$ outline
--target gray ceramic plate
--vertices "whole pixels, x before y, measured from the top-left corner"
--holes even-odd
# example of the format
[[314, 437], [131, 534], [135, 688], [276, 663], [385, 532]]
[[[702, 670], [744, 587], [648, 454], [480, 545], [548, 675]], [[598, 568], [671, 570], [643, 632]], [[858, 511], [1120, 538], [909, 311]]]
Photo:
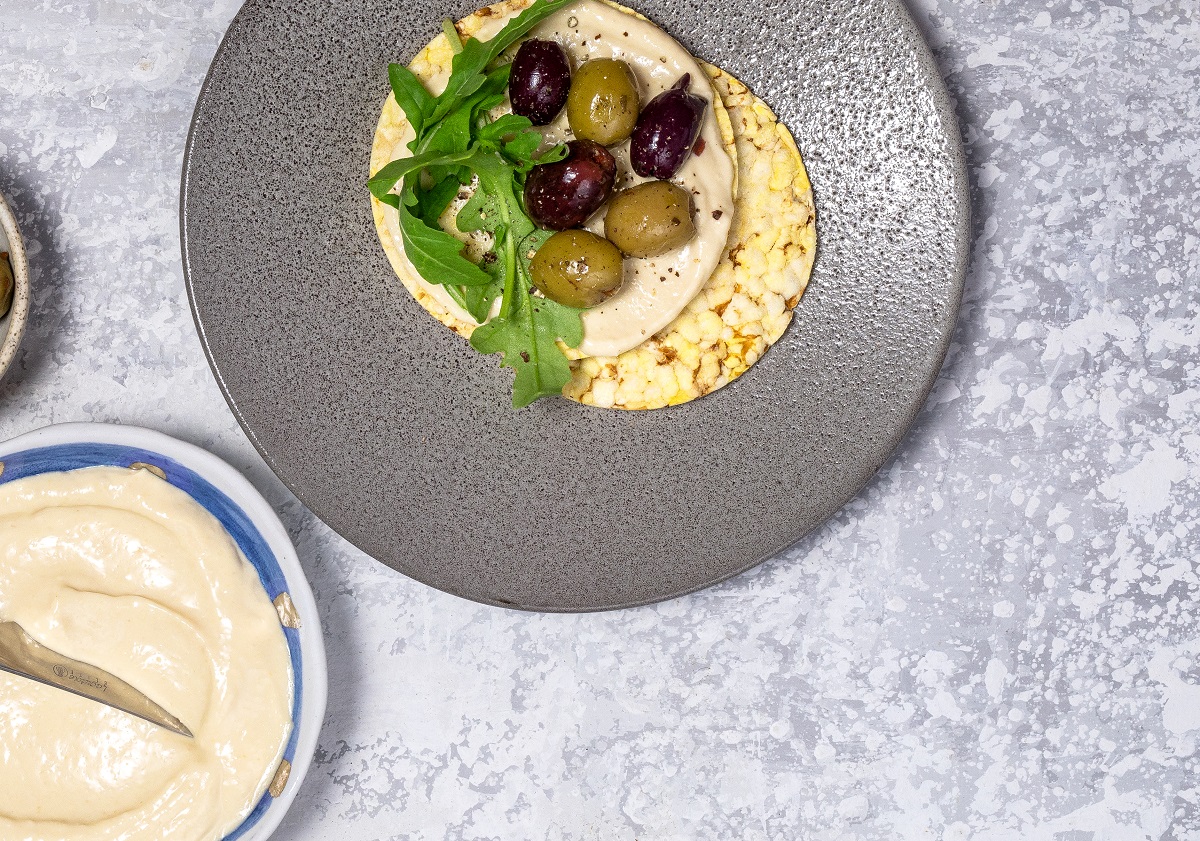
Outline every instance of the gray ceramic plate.
[[707, 398], [667, 410], [631, 413], [590, 409], [556, 398], [515, 413], [508, 402], [511, 374], [433, 321], [395, 280], [376, 238], [365, 186], [369, 151], [391, 60], [407, 60], [439, 30], [439, 20], [473, 10], [462, 2], [247, 0], [217, 53], [196, 109], [183, 171], [182, 226], [185, 269], [195, 318], [212, 365], [236, 416], [275, 471], [320, 518], [372, 556], [413, 578], [472, 600], [527, 609], [577, 611], [641, 604], [696, 590], [743, 571], [800, 539], [857, 493], [898, 444], [934, 382], [955, 321], [968, 251], [969, 203], [959, 133], [942, 81], [915, 26], [899, 2], [838, 0], [698, 5], [667, 0], [635, 4], [698, 54], [746, 80], [792, 128], [807, 162], [817, 197], [819, 256], [811, 285], [785, 338], [742, 378]]

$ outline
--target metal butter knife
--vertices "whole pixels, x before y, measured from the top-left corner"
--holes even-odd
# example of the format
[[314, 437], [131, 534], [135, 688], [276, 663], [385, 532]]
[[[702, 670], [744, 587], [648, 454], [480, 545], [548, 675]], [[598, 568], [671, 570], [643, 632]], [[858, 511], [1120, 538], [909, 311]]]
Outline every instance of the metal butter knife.
[[193, 738], [192, 732], [179, 720], [138, 690], [110, 673], [91, 665], [62, 656], [31, 638], [19, 624], [9, 621], [0, 623], [0, 669], [107, 705], [189, 738]]

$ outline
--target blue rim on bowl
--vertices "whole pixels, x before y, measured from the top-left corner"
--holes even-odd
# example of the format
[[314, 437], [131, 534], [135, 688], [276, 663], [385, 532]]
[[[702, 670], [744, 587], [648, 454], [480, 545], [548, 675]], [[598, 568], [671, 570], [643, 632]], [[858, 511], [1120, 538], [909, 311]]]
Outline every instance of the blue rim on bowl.
[[[271, 546], [251, 517], [227, 493], [196, 471], [173, 458], [152, 450], [127, 444], [84, 440], [57, 443], [4, 452], [10, 444], [18, 444], [30, 436], [23, 437], [0, 447], [0, 485], [37, 474], [99, 466], [148, 468], [172, 485], [187, 493], [219, 521], [254, 568], [267, 595], [279, 607], [281, 597], [285, 597], [293, 616], [296, 609], [292, 594], [296, 582], [290, 583]], [[299, 625], [285, 620], [286, 609], [281, 609], [281, 626], [287, 642], [293, 671], [293, 728], [275, 779], [283, 790], [268, 790], [238, 827], [224, 837], [223, 841], [237, 841], [259, 827], [264, 831], [254, 837], [264, 837], [276, 828], [283, 815], [282, 809], [270, 826], [259, 825], [276, 800], [283, 800], [283, 809], [290, 805], [300, 778], [311, 760], [311, 753], [297, 766], [297, 749], [302, 736], [306, 678]], [[41, 431], [97, 428], [108, 431], [122, 430], [145, 433], [161, 439], [167, 437], [144, 430], [88, 424], [72, 424]], [[324, 694], [322, 690], [311, 701], [320, 706], [317, 722], [323, 717]], [[303, 621], [317, 623], [315, 611], [307, 610]], [[303, 602], [307, 607], [312, 599], [305, 580]], [[168, 438], [174, 448], [198, 449]], [[299, 772], [290, 786], [286, 786], [293, 767]], [[320, 651], [320, 664], [325, 663]]]

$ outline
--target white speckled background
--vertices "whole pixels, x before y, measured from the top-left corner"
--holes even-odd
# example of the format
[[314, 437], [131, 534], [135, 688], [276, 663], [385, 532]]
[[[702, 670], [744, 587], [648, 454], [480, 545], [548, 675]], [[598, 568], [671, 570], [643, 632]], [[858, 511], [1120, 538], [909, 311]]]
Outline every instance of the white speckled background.
[[472, 605], [401, 578], [350, 547], [305, 511], [268, 470], [237, 427], [205, 362], [187, 306], [178, 252], [178, 178], [189, 116], [206, 68], [237, 0], [0, 0], [0, 182], [28, 234], [35, 290], [33, 318], [18, 366], [0, 385], [0, 437], [59, 421], [94, 420], [148, 425], [208, 447], [243, 469], [283, 515], [314, 585], [330, 649], [331, 698], [317, 759], [280, 839], [905, 839], [1069, 841], [1200, 838], [1200, 428], [1200, 5], [1197, 1], [919, 0], [911, 4], [957, 97], [974, 181], [977, 243], [956, 339], [933, 397], [902, 450], [852, 505], [790, 552], [723, 586], [663, 605], [607, 615], [531, 616]]

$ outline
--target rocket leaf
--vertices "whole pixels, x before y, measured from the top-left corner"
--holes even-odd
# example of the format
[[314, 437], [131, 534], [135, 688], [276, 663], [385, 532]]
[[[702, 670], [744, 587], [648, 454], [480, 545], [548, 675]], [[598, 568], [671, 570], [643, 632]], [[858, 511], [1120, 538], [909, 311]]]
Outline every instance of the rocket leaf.
[[[492, 66], [500, 54], [545, 18], [574, 0], [537, 0], [486, 43], [470, 37], [451, 61], [452, 72], [444, 91], [434, 98], [409, 69], [391, 64], [388, 72], [396, 100], [415, 132], [409, 156], [389, 163], [368, 181], [373, 196], [397, 209], [406, 256], [426, 282], [443, 285], [452, 298], [479, 323], [470, 341], [479, 352], [503, 354], [502, 365], [514, 369], [513, 405], [518, 409], [545, 395], [559, 394], [572, 377], [569, 364], [557, 341], [575, 347], [582, 341], [581, 311], [533, 294], [530, 257], [553, 232], [539, 230], [526, 212], [521, 198], [526, 174], [537, 164], [560, 160], [567, 152], [561, 144], [538, 156], [544, 138], [527, 118], [507, 113], [493, 119], [490, 112], [504, 100], [511, 65]], [[476, 190], [455, 217], [459, 232], [485, 231], [495, 240], [479, 265], [466, 257], [464, 242], [441, 228], [438, 220], [462, 186], [478, 179]], [[496, 301], [501, 301], [497, 315], [490, 317]]]

